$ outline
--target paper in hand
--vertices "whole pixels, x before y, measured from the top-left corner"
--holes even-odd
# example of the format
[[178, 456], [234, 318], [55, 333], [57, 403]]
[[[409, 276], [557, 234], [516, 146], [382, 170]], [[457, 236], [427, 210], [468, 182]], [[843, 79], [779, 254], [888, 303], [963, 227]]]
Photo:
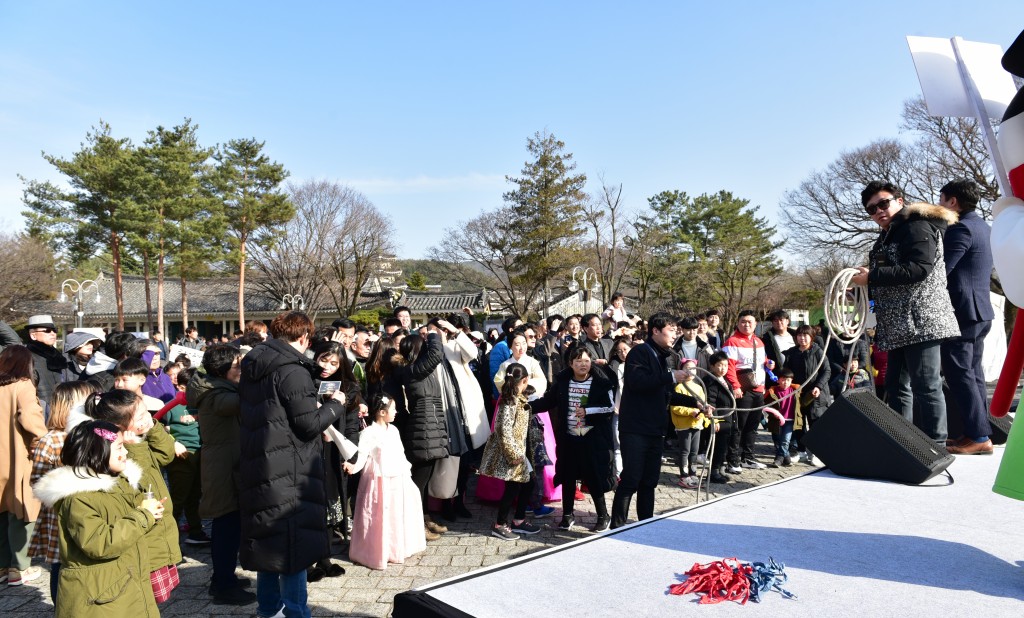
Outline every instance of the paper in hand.
[[332, 442], [340, 452], [344, 461], [350, 460], [358, 451], [358, 447], [344, 436], [344, 435], [332, 425], [323, 432], [330, 437]]
[[325, 395], [329, 396], [333, 394], [340, 389], [341, 383], [340, 381], [324, 381], [320, 383], [318, 395]]

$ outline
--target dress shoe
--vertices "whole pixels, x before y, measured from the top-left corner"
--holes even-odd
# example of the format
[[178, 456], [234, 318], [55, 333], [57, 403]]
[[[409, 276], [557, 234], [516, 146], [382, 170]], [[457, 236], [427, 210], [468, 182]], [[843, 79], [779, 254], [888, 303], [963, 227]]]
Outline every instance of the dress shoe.
[[983, 442], [976, 442], [972, 440], [956, 446], [947, 446], [947, 451], [952, 454], [959, 455], [991, 455], [993, 452], [993, 443], [988, 439]]
[[946, 447], [957, 446], [963, 446], [969, 442], [973, 442], [967, 436], [962, 436], [954, 439], [947, 439], [945, 445]]
[[440, 539], [442, 535], [432, 532], [429, 528], [425, 527], [425, 537], [426, 541], [434, 541]]

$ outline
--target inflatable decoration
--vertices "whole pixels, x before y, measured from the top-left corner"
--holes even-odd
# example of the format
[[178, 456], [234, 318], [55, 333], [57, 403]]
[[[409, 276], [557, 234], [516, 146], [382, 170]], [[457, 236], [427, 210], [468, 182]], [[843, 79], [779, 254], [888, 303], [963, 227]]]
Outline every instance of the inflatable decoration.
[[[998, 141], [1000, 153], [1007, 170], [1013, 195], [1000, 198], [995, 205], [991, 241], [994, 263], [1006, 296], [1016, 307], [1024, 307], [1024, 105], [1024, 89], [1020, 89], [1007, 108], [999, 128]], [[992, 401], [991, 412], [995, 417], [1007, 414], [1024, 366], [1024, 310], [1018, 310], [1013, 332], [1009, 343], [1007, 356]], [[1024, 501], [1024, 423], [1018, 422], [1013, 424], [993, 490], [997, 493]], [[1009, 73], [1024, 78], [1024, 32], [1021, 33], [1002, 57], [1002, 65]]]

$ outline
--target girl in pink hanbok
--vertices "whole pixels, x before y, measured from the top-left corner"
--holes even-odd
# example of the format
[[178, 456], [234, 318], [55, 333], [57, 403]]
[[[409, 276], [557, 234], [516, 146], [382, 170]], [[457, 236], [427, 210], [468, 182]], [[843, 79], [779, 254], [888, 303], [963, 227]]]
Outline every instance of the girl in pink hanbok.
[[403, 563], [406, 558], [426, 549], [421, 496], [411, 477], [411, 466], [406, 457], [398, 430], [390, 424], [395, 420], [396, 409], [394, 400], [386, 395], [376, 395], [371, 403], [370, 415], [375, 421], [360, 433], [356, 463], [344, 463], [344, 470], [350, 475], [362, 470], [354, 513], [353, 529], [349, 549], [349, 560], [373, 569], [385, 569], [388, 563]]

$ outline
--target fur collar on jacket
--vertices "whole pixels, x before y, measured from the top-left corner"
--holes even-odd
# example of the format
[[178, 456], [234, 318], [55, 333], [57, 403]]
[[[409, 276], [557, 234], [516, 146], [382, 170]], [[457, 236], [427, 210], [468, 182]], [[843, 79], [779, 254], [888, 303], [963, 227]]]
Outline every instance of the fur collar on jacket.
[[[52, 508], [60, 500], [75, 494], [94, 491], [109, 492], [117, 485], [117, 477], [105, 474], [93, 475], [81, 470], [76, 475], [76, 470], [68, 466], [64, 466], [51, 471], [42, 477], [33, 487], [34, 494], [47, 508]], [[132, 487], [137, 488], [142, 475], [142, 469], [133, 461], [127, 460], [125, 469], [121, 474], [128, 480]]]
[[947, 226], [952, 225], [957, 223], [959, 218], [957, 213], [947, 208], [941, 206], [924, 203], [913, 203], [904, 207], [893, 219], [900, 218], [907, 220], [921, 219], [928, 220], [937, 223], [941, 221]]

